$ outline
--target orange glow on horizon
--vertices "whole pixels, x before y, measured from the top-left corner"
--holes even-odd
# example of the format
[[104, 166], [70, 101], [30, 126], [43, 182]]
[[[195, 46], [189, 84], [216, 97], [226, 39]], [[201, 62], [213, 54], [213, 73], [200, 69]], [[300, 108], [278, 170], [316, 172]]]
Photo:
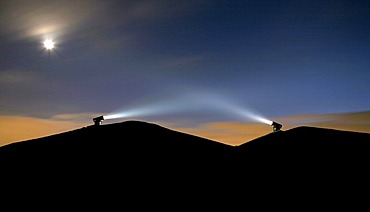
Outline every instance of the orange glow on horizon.
[[34, 118], [35, 117], [12, 116], [0, 116], [1, 121], [0, 124], [0, 146], [15, 142], [43, 137], [76, 129], [85, 126], [87, 122], [80, 120], [73, 120], [63, 115], [60, 115], [50, 119]]
[[[35, 118], [31, 117], [13, 116], [0, 116], [2, 122], [0, 122], [0, 146], [15, 142], [37, 138], [73, 130], [81, 128], [92, 124], [91, 117], [95, 117], [97, 114], [60, 114], [48, 119]], [[157, 124], [161, 125], [167, 128], [186, 133], [234, 146], [239, 145], [265, 135], [272, 132], [272, 127], [266, 124], [258, 123], [225, 122], [209, 123], [192, 128], [171, 127], [171, 123], [161, 123], [160, 120]], [[370, 133], [370, 111], [365, 112], [334, 114], [326, 114], [318, 115], [314, 114], [300, 115], [281, 117], [275, 120], [283, 125], [282, 131], [301, 126], [308, 126], [326, 128], [358, 132]]]

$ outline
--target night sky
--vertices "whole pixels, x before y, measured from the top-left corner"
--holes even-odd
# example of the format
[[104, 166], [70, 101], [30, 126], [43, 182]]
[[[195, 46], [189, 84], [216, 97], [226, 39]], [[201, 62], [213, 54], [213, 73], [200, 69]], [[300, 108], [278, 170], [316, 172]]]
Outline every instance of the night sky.
[[[307, 0], [283, 1], [247, 0], [243, 1], [211, 0], [164, 1], [122, 0], [112, 1], [82, 0], [59, 1], [47, 0], [2, 0], [0, 4], [0, 119], [0, 144], [42, 136], [91, 125], [94, 116], [138, 109], [153, 109], [152, 113], [118, 119], [106, 120], [105, 124], [131, 120], [140, 120], [157, 123], [170, 128], [235, 145], [270, 132], [272, 127], [241, 115], [240, 109], [284, 124], [284, 129], [305, 125], [370, 132], [370, 0]], [[49, 51], [42, 46], [45, 39], [52, 39], [55, 43], [55, 48]]]

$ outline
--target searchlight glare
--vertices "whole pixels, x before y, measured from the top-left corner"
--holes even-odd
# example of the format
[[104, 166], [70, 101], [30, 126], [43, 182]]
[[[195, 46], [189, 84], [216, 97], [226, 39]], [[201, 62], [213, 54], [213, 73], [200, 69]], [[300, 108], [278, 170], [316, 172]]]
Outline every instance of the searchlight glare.
[[273, 121], [271, 125], [273, 129], [273, 132], [277, 132], [281, 130], [282, 126], [282, 125], [278, 123]]
[[231, 100], [209, 93], [198, 92], [194, 94], [192, 93], [184, 95], [179, 95], [171, 99], [164, 99], [158, 102], [151, 102], [141, 106], [130, 108], [126, 108], [122, 111], [113, 112], [104, 116], [97, 117], [93, 119], [95, 125], [100, 125], [103, 120], [117, 119], [120, 118], [146, 117], [167, 114], [171, 114], [185, 111], [190, 112], [192, 111], [198, 113], [203, 111], [208, 114], [216, 111], [220, 116], [220, 111], [225, 114], [221, 115], [230, 118], [230, 115], [239, 119], [242, 118], [242, 120], [248, 119], [252, 121], [256, 121], [262, 123], [272, 126], [274, 132], [281, 131], [282, 125], [266, 118], [252, 110], [242, 107], [238, 104], [236, 104]]
[[104, 120], [104, 116], [101, 116], [93, 118], [94, 125], [97, 126], [101, 125], [102, 121]]

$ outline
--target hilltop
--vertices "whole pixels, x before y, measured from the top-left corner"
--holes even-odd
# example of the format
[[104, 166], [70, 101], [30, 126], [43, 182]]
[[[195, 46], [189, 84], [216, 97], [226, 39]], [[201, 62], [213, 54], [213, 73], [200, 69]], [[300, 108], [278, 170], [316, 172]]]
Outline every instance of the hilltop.
[[[367, 169], [370, 159], [370, 134], [309, 127], [305, 126], [271, 133], [238, 146], [232, 146], [169, 129], [156, 124], [136, 121], [128, 121], [120, 123], [85, 127], [67, 132], [41, 138], [13, 143], [0, 148], [0, 159], [4, 173], [17, 179], [17, 184], [24, 188], [40, 189], [47, 193], [73, 190], [95, 200], [95, 195], [101, 197], [112, 189], [131, 195], [129, 199], [142, 198], [146, 201], [164, 199], [183, 204], [190, 198], [190, 205], [204, 198], [208, 198], [229, 203], [236, 201], [239, 206], [244, 202], [251, 204], [266, 202], [284, 205], [297, 204], [304, 205], [357, 203], [364, 203], [367, 199], [362, 194], [367, 192], [369, 175]], [[18, 180], [19, 175], [25, 178]], [[51, 189], [46, 185], [52, 185]]]

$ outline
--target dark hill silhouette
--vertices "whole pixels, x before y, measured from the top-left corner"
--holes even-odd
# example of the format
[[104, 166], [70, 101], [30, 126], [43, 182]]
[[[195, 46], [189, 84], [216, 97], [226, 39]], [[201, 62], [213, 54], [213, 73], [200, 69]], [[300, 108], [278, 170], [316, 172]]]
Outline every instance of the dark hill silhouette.
[[244, 183], [241, 187], [248, 187], [248, 184], [242, 180], [253, 175], [254, 182], [263, 183], [263, 188], [267, 188], [274, 197], [279, 196], [279, 198], [288, 201], [304, 198], [314, 203], [327, 204], [334, 206], [346, 205], [347, 203], [356, 204], [367, 202], [369, 185], [370, 174], [366, 167], [370, 166], [370, 134], [311, 127], [299, 127], [284, 131], [280, 131], [269, 134], [243, 144], [235, 148], [235, 155], [238, 166], [235, 170], [239, 180]]
[[[79, 171], [81, 166], [93, 169], [102, 168], [106, 169], [110, 165], [113, 171], [116, 166], [132, 166], [130, 165], [163, 168], [169, 168], [180, 171], [186, 168], [192, 169], [202, 167], [208, 167], [215, 162], [222, 163], [228, 155], [232, 147], [228, 145], [191, 135], [167, 129], [158, 125], [143, 122], [133, 121], [127, 121], [127, 122], [97, 126], [94, 125], [71, 131], [41, 138], [9, 144], [0, 148], [0, 159], [19, 166], [26, 166], [29, 168], [50, 168], [59, 170], [62, 168], [70, 169], [77, 168]], [[55, 164], [50, 167], [50, 163]]]
[[[315, 162], [333, 162], [333, 164], [346, 161], [351, 162], [355, 161], [360, 162], [369, 157], [370, 143], [370, 134], [337, 130], [312, 127], [298, 127], [287, 131], [281, 131], [269, 134], [243, 144], [238, 146], [236, 149], [240, 160], [248, 161], [254, 164], [253, 160], [265, 163], [277, 163], [284, 162], [284, 164], [294, 163], [294, 160], [310, 163]], [[273, 158], [275, 160], [269, 160]]]
[[[199, 137], [171, 130], [155, 124], [135, 121], [127, 121], [121, 123], [87, 127], [46, 137], [9, 144], [0, 148], [0, 160], [3, 172], [18, 180], [14, 185], [31, 190], [40, 190], [47, 194], [57, 195], [64, 192], [77, 199], [81, 195], [92, 201], [100, 201], [103, 197], [116, 198], [115, 193], [123, 193], [125, 197], [122, 201], [129, 205], [138, 199], [154, 205], [169, 206], [168, 201], [183, 208], [201, 204], [205, 209], [216, 208], [222, 205], [227, 205], [231, 211], [233, 207], [249, 207], [257, 205], [261, 208], [281, 205], [286, 206], [314, 207], [325, 204], [332, 207], [357, 204], [363, 206], [367, 201], [368, 183], [370, 175], [367, 169], [370, 164], [370, 134], [309, 127], [300, 127], [285, 131], [274, 132], [235, 147]], [[25, 177], [19, 180], [19, 176]]]

